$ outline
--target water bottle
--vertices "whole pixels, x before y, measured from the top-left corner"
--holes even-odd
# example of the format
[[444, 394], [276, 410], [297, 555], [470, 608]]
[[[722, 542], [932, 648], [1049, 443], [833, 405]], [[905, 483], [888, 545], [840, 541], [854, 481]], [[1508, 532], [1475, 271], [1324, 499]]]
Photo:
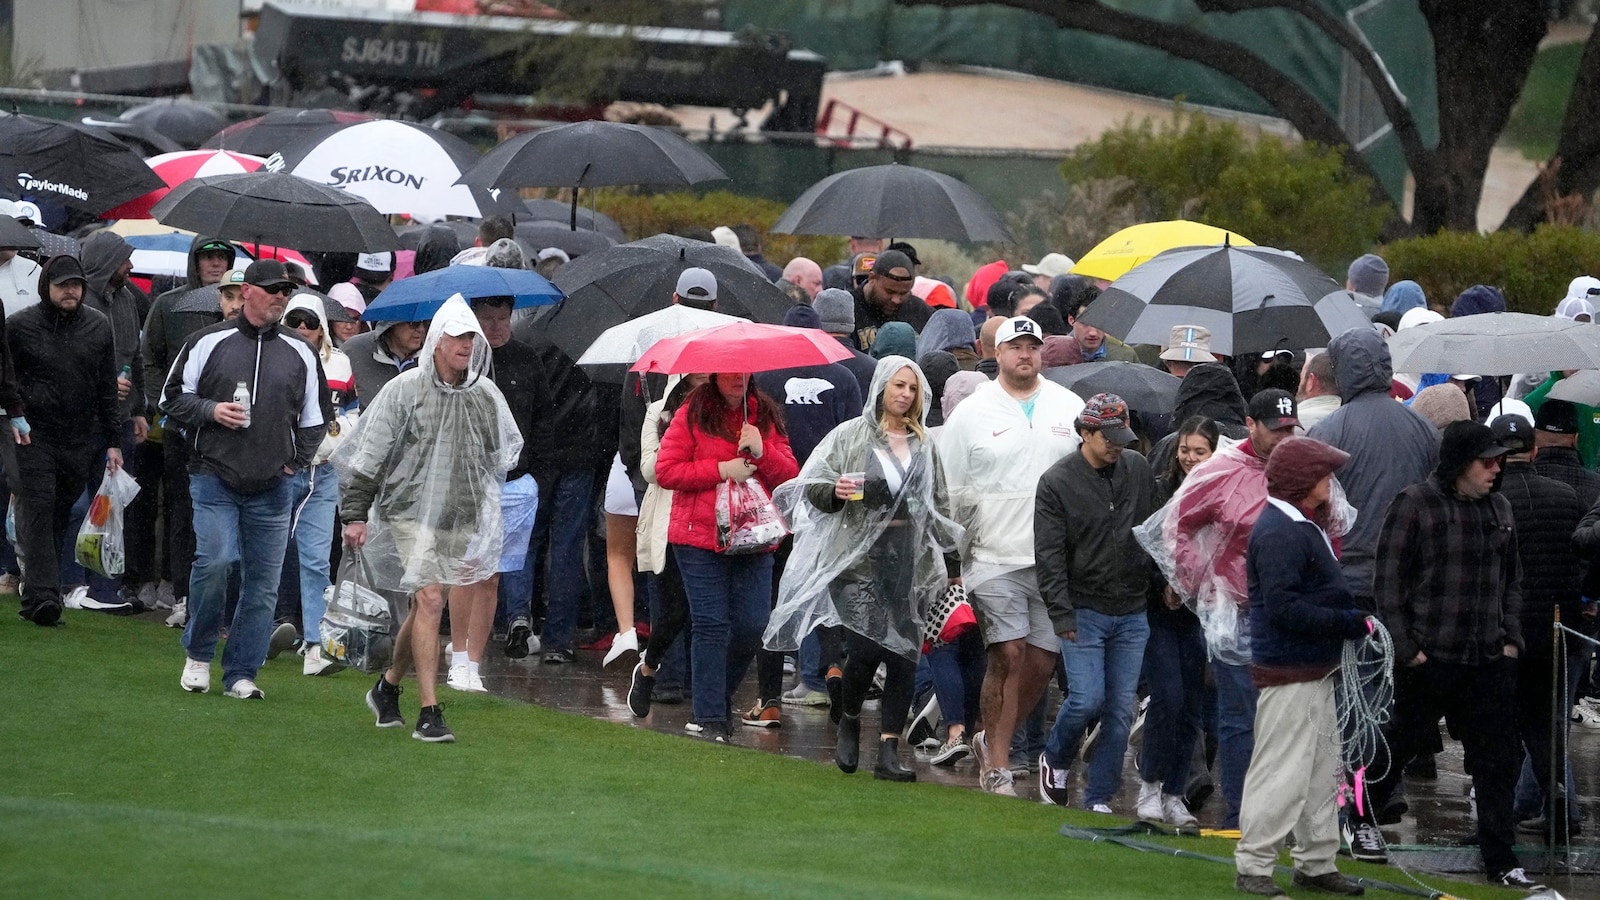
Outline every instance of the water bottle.
[[243, 407], [244, 417], [242, 428], [248, 428], [251, 423], [251, 397], [246, 382], [239, 381], [233, 396], [233, 402]]

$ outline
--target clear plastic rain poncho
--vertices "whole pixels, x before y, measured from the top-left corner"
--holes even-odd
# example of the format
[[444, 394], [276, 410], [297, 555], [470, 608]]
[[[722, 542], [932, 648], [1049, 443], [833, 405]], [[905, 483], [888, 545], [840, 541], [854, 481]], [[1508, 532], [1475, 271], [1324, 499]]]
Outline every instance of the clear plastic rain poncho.
[[[502, 547], [501, 490], [506, 472], [514, 466], [522, 446], [521, 434], [501, 393], [489, 377], [491, 348], [467, 302], [458, 294], [448, 299], [432, 320], [417, 366], [391, 379], [368, 406], [355, 431], [333, 456], [347, 504], [369, 498], [367, 541], [362, 553], [374, 587], [410, 593], [432, 584], [453, 585], [477, 583], [497, 573]], [[474, 335], [471, 360], [462, 382], [453, 386], [440, 380], [434, 354], [446, 332]]]
[[[878, 362], [862, 417], [837, 426], [812, 453], [798, 477], [777, 489], [774, 499], [793, 527], [794, 543], [763, 642], [772, 650], [793, 650], [815, 627], [840, 625], [907, 659], [916, 660], [922, 649], [924, 612], [948, 589], [944, 554], [955, 551], [962, 528], [947, 517], [941, 468], [932, 443], [911, 433], [909, 463], [895, 458], [881, 425], [881, 398], [892, 376], [908, 366], [916, 373], [922, 395], [923, 420], [930, 402], [928, 383], [919, 368], [907, 357], [891, 356]], [[860, 501], [838, 501], [833, 492], [841, 474], [866, 472], [866, 484]]]
[[[1201, 621], [1211, 657], [1231, 666], [1252, 663], [1246, 557], [1250, 531], [1268, 502], [1265, 462], [1249, 449], [1249, 442], [1222, 438], [1214, 455], [1191, 471], [1169, 502], [1134, 529], [1135, 536], [1161, 570], [1167, 582]], [[1353, 527], [1357, 515], [1336, 479], [1332, 483], [1329, 523], [1324, 531], [1335, 542]]]

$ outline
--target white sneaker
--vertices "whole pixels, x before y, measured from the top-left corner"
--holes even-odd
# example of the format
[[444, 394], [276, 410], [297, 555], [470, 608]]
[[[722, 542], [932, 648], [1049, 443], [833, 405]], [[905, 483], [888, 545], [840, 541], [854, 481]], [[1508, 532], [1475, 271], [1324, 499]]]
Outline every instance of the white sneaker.
[[1151, 823], [1159, 824], [1165, 822], [1164, 808], [1162, 802], [1161, 783], [1152, 781], [1141, 781], [1136, 806], [1136, 815], [1139, 820]]
[[1198, 820], [1188, 809], [1181, 794], [1162, 794], [1161, 799], [1161, 806], [1164, 818], [1167, 823], [1180, 829], [1192, 829], [1198, 827]]
[[299, 637], [298, 633], [293, 624], [285, 622], [277, 625], [271, 633], [266, 656], [268, 660], [274, 659], [294, 646]]
[[210, 664], [187, 658], [182, 673], [180, 684], [184, 690], [197, 693], [205, 693], [209, 691], [210, 679]]
[[320, 643], [307, 643], [303, 663], [303, 675], [310, 676], [331, 675], [341, 670], [343, 666], [335, 661], [324, 657]]
[[458, 691], [467, 692], [471, 690], [469, 682], [469, 669], [466, 664], [452, 665], [448, 669], [447, 686]]
[[479, 673], [469, 673], [466, 690], [470, 692], [487, 693], [488, 691]]
[[88, 599], [88, 587], [85, 585], [78, 585], [65, 594], [63, 598], [63, 604], [64, 608], [69, 609], [80, 610], [85, 608], [85, 600]]
[[1572, 722], [1579, 727], [1592, 730], [1600, 730], [1600, 709], [1590, 706], [1581, 703], [1573, 708]]
[[251, 680], [247, 678], [241, 678], [225, 691], [225, 696], [237, 699], [264, 699], [264, 692]]
[[636, 629], [631, 628], [625, 632], [615, 635], [612, 645], [603, 659], [602, 668], [606, 667], [619, 658], [629, 652], [638, 652], [639, 644]]
[[1112, 809], [1108, 804], [1102, 803], [1096, 803], [1091, 806], [1089, 811], [1100, 814], [1110, 815], [1114, 814]]
[[180, 629], [185, 627], [187, 622], [187, 615], [186, 598], [178, 598], [173, 602], [172, 612], [165, 620], [165, 626]]

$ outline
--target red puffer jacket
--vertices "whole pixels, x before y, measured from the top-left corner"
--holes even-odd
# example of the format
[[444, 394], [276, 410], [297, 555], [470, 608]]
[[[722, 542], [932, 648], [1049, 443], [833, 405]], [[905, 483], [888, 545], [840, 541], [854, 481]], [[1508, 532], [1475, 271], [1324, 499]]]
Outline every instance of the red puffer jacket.
[[[716, 552], [716, 488], [722, 481], [717, 464], [738, 456], [737, 442], [708, 434], [693, 426], [686, 405], [674, 417], [662, 439], [656, 463], [656, 476], [659, 486], [673, 491], [668, 537], [669, 542]], [[796, 477], [799, 469], [787, 439], [769, 424], [762, 432], [762, 452], [754, 477], [769, 494], [780, 485]], [[730, 433], [738, 433], [743, 421], [736, 410], [727, 409], [727, 427]], [[756, 405], [752, 396], [749, 407], [750, 417], [755, 417]]]

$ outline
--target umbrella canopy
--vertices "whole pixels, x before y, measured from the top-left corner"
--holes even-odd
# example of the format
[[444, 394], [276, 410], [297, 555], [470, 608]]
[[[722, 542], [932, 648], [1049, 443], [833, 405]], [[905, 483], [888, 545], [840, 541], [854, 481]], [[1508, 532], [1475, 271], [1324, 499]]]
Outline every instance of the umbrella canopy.
[[514, 228], [515, 239], [532, 253], [550, 247], [560, 248], [573, 258], [616, 246], [616, 241], [602, 233], [582, 228], [573, 231], [566, 224], [544, 221], [518, 224]]
[[347, 323], [359, 321], [356, 317], [338, 301], [319, 291], [308, 287], [297, 287], [291, 296], [291, 301], [296, 297], [303, 295], [309, 295], [318, 298], [324, 308], [325, 317], [329, 323]]
[[920, 238], [973, 242], [1011, 242], [1011, 234], [992, 205], [973, 188], [946, 174], [911, 166], [893, 164], [852, 169], [832, 175], [810, 187], [780, 217], [770, 231], [775, 233]]
[[1499, 376], [1524, 372], [1600, 368], [1600, 326], [1554, 317], [1505, 312], [1458, 317], [1407, 328], [1388, 339], [1395, 372], [1458, 373]]
[[[190, 251], [194, 235], [189, 232], [170, 229], [159, 233], [140, 233], [124, 235], [125, 241], [134, 248], [131, 259], [134, 274], [146, 276], [187, 276]], [[297, 263], [303, 267], [309, 280], [315, 283], [314, 270], [304, 256], [292, 250], [268, 246], [235, 243], [235, 266], [244, 266], [254, 259], [267, 258]]]
[[820, 330], [741, 321], [659, 340], [637, 360], [630, 370], [643, 373], [682, 374], [700, 372], [757, 372], [825, 364], [851, 358], [851, 351], [833, 337]]
[[185, 147], [178, 142], [156, 132], [144, 124], [118, 119], [107, 120], [86, 116], [79, 121], [83, 124], [102, 130], [141, 157], [166, 153], [183, 151]]
[[427, 273], [396, 281], [378, 295], [366, 308], [361, 317], [364, 321], [429, 321], [449, 297], [458, 293], [468, 301], [488, 297], [511, 296], [514, 308], [523, 308], [559, 302], [564, 296], [560, 289], [543, 277], [530, 270], [475, 266], [453, 265]]
[[[557, 200], [545, 199], [523, 200], [523, 208], [531, 219], [537, 222], [557, 222], [570, 226], [570, 213], [569, 204]], [[626, 242], [626, 236], [621, 226], [612, 217], [580, 206], [577, 210], [577, 228], [596, 231], [609, 237], [618, 243]]]
[[55, 200], [93, 215], [164, 185], [141, 158], [104, 131], [96, 128], [21, 114], [0, 114], [0, 181], [10, 194]]
[[590, 368], [590, 378], [615, 382], [625, 381], [627, 369], [660, 340], [721, 325], [735, 323], [742, 320], [725, 314], [676, 304], [609, 328], [578, 358], [577, 363]]
[[321, 109], [282, 109], [228, 126], [210, 137], [202, 146], [206, 148], [223, 149], [264, 157], [296, 143], [312, 133], [329, 126], [371, 120], [371, 116], [362, 113]]
[[1122, 229], [1103, 240], [1077, 261], [1071, 270], [1072, 274], [1114, 281], [1139, 265], [1168, 250], [1184, 247], [1223, 246], [1254, 246], [1253, 242], [1237, 234], [1202, 223], [1185, 220], [1172, 220], [1143, 223]]
[[1181, 379], [1169, 373], [1138, 362], [1104, 360], [1044, 369], [1043, 378], [1070, 389], [1084, 399], [1102, 393], [1118, 394], [1133, 410], [1154, 413], [1168, 413], [1173, 409]]
[[455, 183], [481, 156], [464, 140], [445, 131], [394, 120], [374, 120], [325, 127], [311, 132], [273, 156], [267, 166], [342, 189], [364, 199], [384, 214], [419, 214], [479, 217], [520, 209], [519, 199], [513, 191], [473, 188]]
[[1592, 370], [1582, 370], [1560, 380], [1547, 392], [1547, 399], [1565, 400], [1574, 403], [1593, 407], [1600, 406], [1600, 371]]
[[1352, 328], [1371, 326], [1349, 293], [1331, 278], [1295, 256], [1269, 247], [1178, 248], [1161, 254], [1115, 281], [1084, 311], [1083, 321], [1131, 344], [1162, 345], [1176, 325], [1194, 325], [1210, 329], [1212, 352], [1229, 355], [1277, 349], [1301, 349], [1326, 346], [1332, 337]]
[[0, 215], [0, 249], [37, 249], [42, 246], [41, 242], [32, 230], [21, 224], [12, 216]]
[[194, 178], [225, 174], [239, 174], [258, 170], [267, 161], [263, 158], [225, 151], [205, 150], [187, 150], [150, 157], [144, 161], [166, 185], [106, 211], [100, 217], [107, 219], [149, 219], [151, 208], [175, 186]]
[[791, 304], [788, 298], [736, 249], [663, 234], [582, 256], [557, 270], [554, 281], [567, 295], [565, 302], [534, 314], [536, 326], [569, 357], [578, 358], [606, 328], [671, 305], [679, 274], [689, 267], [702, 267], [711, 272], [718, 282], [717, 312], [773, 323], [779, 322]]
[[165, 224], [227, 239], [260, 241], [305, 250], [360, 252], [394, 249], [398, 241], [387, 220], [366, 202], [346, 192], [285, 173], [260, 171], [239, 175], [223, 175], [191, 180], [175, 188], [151, 210], [155, 218]]
[[122, 112], [118, 119], [139, 124], [174, 141], [184, 148], [197, 148], [208, 138], [226, 125], [226, 118], [212, 106], [194, 101], [174, 98], [139, 105]]

